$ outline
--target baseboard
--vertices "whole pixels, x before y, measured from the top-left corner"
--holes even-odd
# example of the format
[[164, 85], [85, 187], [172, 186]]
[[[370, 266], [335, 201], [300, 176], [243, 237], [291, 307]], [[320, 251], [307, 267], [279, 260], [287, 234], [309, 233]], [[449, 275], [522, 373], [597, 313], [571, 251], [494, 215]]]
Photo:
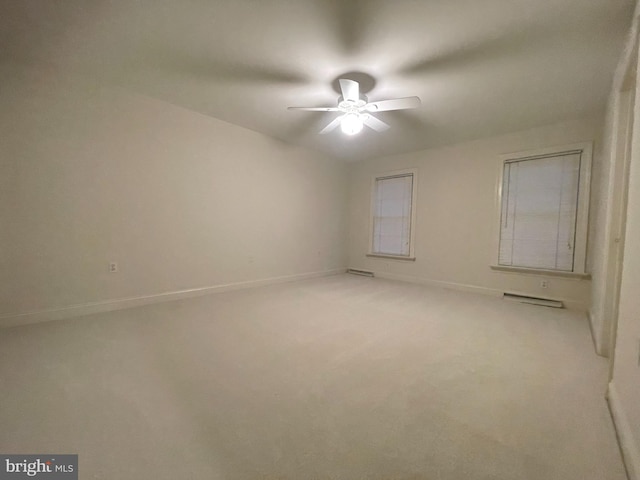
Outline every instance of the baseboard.
[[[502, 297], [504, 292], [503, 290], [473, 285], [435, 280], [412, 276], [375, 271], [374, 275], [379, 278], [402, 281], [455, 290], [481, 294], [497, 297]], [[585, 312], [586, 306], [581, 302], [569, 299], [559, 298], [548, 298], [552, 300], [562, 301], [567, 309]], [[525, 296], [531, 295], [532, 293], [510, 290], [509, 293]]]
[[67, 306], [58, 308], [22, 313], [0, 315], [0, 328], [50, 321], [141, 306], [158, 303], [213, 294], [268, 285], [301, 280], [344, 273], [347, 268], [339, 268], [330, 270], [283, 276], [257, 280], [212, 286], [133, 297], [108, 300]]
[[494, 296], [498, 297], [502, 295], [503, 292], [495, 289], [451, 282], [447, 282], [412, 276], [375, 271], [374, 273], [375, 277], [406, 282], [426, 285], [430, 286], [457, 290]]
[[611, 414], [615, 427], [619, 443], [629, 480], [640, 480], [640, 448], [639, 439], [635, 438], [634, 434], [618, 395], [614, 382], [609, 383], [607, 398]]

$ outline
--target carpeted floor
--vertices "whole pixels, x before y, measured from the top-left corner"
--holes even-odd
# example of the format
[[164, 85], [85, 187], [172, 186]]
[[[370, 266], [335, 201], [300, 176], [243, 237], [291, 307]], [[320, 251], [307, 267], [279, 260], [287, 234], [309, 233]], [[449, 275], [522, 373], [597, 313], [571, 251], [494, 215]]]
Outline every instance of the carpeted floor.
[[79, 453], [81, 479], [137, 480], [192, 479], [352, 479], [451, 480], [497, 479], [576, 480], [623, 480], [625, 476], [604, 397], [608, 362], [594, 354], [585, 316], [561, 310], [510, 303], [496, 298], [363, 277], [340, 275], [306, 281], [246, 290], [0, 331], [0, 452], [5, 453]]

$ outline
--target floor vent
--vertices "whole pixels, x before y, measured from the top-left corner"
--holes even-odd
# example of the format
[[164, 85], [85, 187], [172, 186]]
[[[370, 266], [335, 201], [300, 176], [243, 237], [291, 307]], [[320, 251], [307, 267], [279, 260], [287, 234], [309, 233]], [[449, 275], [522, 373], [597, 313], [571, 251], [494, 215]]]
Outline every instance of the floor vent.
[[542, 306], [557, 308], [564, 308], [564, 304], [560, 301], [553, 300], [542, 298], [513, 294], [504, 292], [503, 297], [506, 300]]
[[348, 268], [347, 273], [357, 275], [365, 276], [370, 277], [374, 277], [374, 273], [370, 271], [367, 271], [355, 269], [349, 269]]

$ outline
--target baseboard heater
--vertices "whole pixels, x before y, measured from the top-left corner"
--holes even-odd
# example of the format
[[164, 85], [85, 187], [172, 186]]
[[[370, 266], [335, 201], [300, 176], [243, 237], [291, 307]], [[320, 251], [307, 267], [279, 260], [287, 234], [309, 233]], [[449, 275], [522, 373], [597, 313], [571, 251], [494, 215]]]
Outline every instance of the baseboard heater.
[[374, 273], [370, 271], [361, 270], [355, 269], [349, 269], [348, 268], [347, 273], [357, 275], [370, 277], [374, 277]]
[[552, 300], [543, 298], [526, 296], [522, 295], [514, 294], [505, 292], [502, 297], [506, 300], [522, 303], [530, 304], [549, 307], [556, 308], [564, 308], [564, 304], [560, 301]]

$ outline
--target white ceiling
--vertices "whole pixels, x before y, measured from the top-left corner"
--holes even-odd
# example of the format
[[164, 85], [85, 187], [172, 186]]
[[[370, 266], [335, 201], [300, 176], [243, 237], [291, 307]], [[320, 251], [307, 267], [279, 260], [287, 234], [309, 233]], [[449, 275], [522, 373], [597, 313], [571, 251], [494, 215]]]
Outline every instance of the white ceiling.
[[[634, 0], [335, 0], [331, 1], [279, 0], [126, 0], [0, 0], [0, 65], [5, 73], [20, 65], [42, 64], [79, 72], [290, 142], [350, 160], [415, 150], [512, 131], [575, 117], [603, 108], [632, 14]], [[287, 106], [335, 106], [338, 97], [335, 80], [347, 72], [360, 72], [359, 78], [368, 79], [369, 100], [418, 95], [424, 103], [419, 110], [377, 113], [392, 129], [378, 134], [368, 129], [354, 137], [346, 137], [338, 129], [323, 137], [316, 133], [337, 114], [285, 110]]]

